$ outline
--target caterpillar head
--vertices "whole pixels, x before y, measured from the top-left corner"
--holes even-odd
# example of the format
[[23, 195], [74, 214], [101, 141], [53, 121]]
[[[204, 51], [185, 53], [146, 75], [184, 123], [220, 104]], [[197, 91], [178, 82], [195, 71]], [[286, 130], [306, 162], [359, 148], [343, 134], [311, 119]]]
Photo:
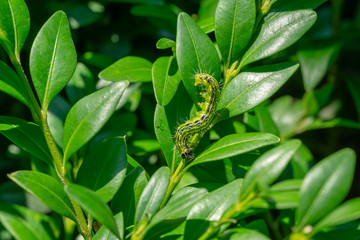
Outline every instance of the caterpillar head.
[[211, 84], [212, 78], [211, 80], [212, 76], [211, 75], [202, 73], [200, 73], [195, 75], [195, 86], [199, 85], [197, 84], [204, 85], [209, 85], [210, 82]]

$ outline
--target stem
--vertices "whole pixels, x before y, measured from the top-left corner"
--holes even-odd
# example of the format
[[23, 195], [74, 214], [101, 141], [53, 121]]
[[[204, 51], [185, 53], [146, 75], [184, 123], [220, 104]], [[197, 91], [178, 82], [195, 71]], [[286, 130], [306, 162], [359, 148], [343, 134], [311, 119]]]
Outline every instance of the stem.
[[[40, 126], [51, 154], [56, 172], [64, 185], [67, 185], [71, 182], [66, 174], [66, 170], [63, 164], [62, 160], [61, 155], [51, 134], [47, 121], [47, 116], [46, 112], [42, 111], [36, 98], [30, 86], [29, 82], [23, 69], [21, 65], [20, 59], [11, 53], [10, 58], [13, 65], [15, 69], [17, 74], [21, 80], [26, 91], [28, 103], [34, 120]], [[88, 229], [86, 221], [82, 210], [80, 206], [69, 196], [71, 202], [74, 209], [78, 227], [79, 230], [86, 240], [91, 239], [91, 233]]]
[[13, 55], [11, 56], [10, 57], [11, 61], [15, 69], [17, 74], [22, 82], [25, 88], [27, 96], [28, 103], [34, 120], [36, 123], [40, 123], [41, 115], [41, 111], [37, 100], [30, 86], [29, 82], [23, 69], [21, 65], [20, 59]]
[[185, 171], [183, 171], [185, 166], [184, 163], [183, 159], [179, 164], [176, 170], [172, 176], [171, 176], [169, 185], [166, 193], [162, 203], [161, 204], [160, 209], [163, 208], [169, 199], [174, 189], [177, 185], [181, 179], [182, 176], [184, 175]]

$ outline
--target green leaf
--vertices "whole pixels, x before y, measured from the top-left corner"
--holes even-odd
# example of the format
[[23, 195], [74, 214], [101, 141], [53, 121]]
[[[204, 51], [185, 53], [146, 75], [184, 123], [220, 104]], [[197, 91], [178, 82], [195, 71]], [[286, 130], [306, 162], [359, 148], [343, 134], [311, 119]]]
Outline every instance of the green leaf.
[[72, 210], [72, 205], [69, 198], [65, 192], [62, 184], [50, 176], [39, 172], [29, 171], [19, 171], [8, 175], [10, 179], [27, 191], [35, 196], [40, 199], [43, 203], [56, 212], [71, 219], [75, 221], [76, 218]]
[[284, 191], [299, 190], [303, 180], [301, 179], [290, 179], [286, 180], [279, 182], [275, 184], [271, 187], [271, 191]]
[[77, 183], [95, 191], [100, 198], [105, 202], [107, 202], [111, 200], [119, 188], [124, 179], [125, 175], [127, 162], [125, 137], [120, 137], [116, 138], [112, 138], [102, 143], [85, 157], [77, 175]]
[[1, 1], [0, 4], [1, 13], [0, 22], [0, 43], [4, 48], [10, 57], [15, 54], [16, 57], [19, 58], [21, 49], [26, 41], [30, 27], [30, 18], [28, 9], [24, 0], [8, 0], [6, 1]]
[[129, 82], [121, 82], [119, 83], [114, 83], [83, 98], [72, 107], [66, 119], [64, 127], [63, 139], [64, 161], [68, 160], [72, 154], [78, 150], [92, 138], [101, 128], [113, 113], [118, 102]]
[[134, 217], [136, 208], [141, 195], [147, 183], [146, 172], [140, 167], [136, 168], [127, 175], [118, 191], [111, 202], [111, 208], [115, 214], [116, 213], [122, 212], [124, 219], [124, 227], [126, 228], [134, 224]]
[[272, 55], [290, 46], [302, 37], [311, 27], [315, 23], [316, 19], [316, 13], [311, 10], [301, 10], [295, 11], [283, 12], [272, 18], [264, 22], [258, 34], [256, 39], [244, 55], [241, 61], [241, 67]]
[[328, 0], [308, 0], [296, 1], [280, 0], [276, 0], [271, 9], [271, 13], [277, 13], [283, 11], [290, 11], [302, 9], [314, 9], [321, 5], [322, 4]]
[[262, 198], [257, 198], [249, 204], [252, 209], [264, 208], [262, 209], [279, 209], [277, 210], [294, 208], [298, 207], [299, 203], [299, 191], [282, 191], [278, 192], [274, 191], [275, 192], [269, 192], [263, 195]]
[[89, 189], [85, 187], [75, 184], [70, 184], [65, 186], [65, 190], [75, 201], [79, 203], [81, 207], [85, 209], [88, 212], [96, 219], [101, 223], [107, 227], [113, 233], [120, 238], [119, 232], [117, 226], [110, 209], [107, 205], [96, 193]]
[[343, 201], [350, 189], [354, 175], [356, 158], [354, 151], [350, 149], [342, 149], [324, 159], [312, 168], [306, 176], [300, 190], [300, 204], [296, 213], [296, 223], [297, 229], [301, 229], [307, 225], [311, 225], [315, 223], [325, 216], [336, 207], [339, 203]]
[[325, 217], [319, 222], [314, 226], [314, 228], [313, 232], [315, 233], [323, 228], [327, 228], [332, 227], [343, 224], [360, 219], [360, 198], [354, 198], [342, 204]]
[[46, 111], [51, 101], [66, 85], [71, 78], [76, 67], [77, 58], [74, 44], [72, 40], [69, 24], [65, 13], [61, 11], [58, 11], [46, 22], [40, 30], [33, 43], [30, 54], [30, 70], [35, 89], [41, 102], [42, 108]]
[[254, 108], [254, 112], [252, 113], [246, 113], [245, 116], [244, 122], [250, 127], [256, 131], [270, 133], [279, 136], [279, 131], [274, 121], [273, 120], [271, 115], [267, 108], [263, 105], [258, 105], [258, 106]]
[[12, 69], [5, 63], [0, 60], [0, 91], [2, 91], [13, 97], [26, 105], [28, 105], [27, 98], [27, 94], [25, 89], [21, 81], [13, 69]]
[[213, 16], [210, 17], [202, 19], [201, 20], [197, 22], [198, 26], [207, 34], [208, 34], [215, 31], [215, 17]]
[[151, 226], [162, 221], [166, 219], [171, 219], [175, 218], [186, 217], [188, 213], [193, 206], [195, 204], [207, 193], [206, 189], [190, 187], [186, 187], [178, 191], [174, 194], [172, 196], [165, 206], [165, 207], [158, 211], [151, 221]]
[[266, 146], [279, 142], [279, 138], [271, 134], [265, 133], [245, 133], [241, 134], [236, 134], [228, 135], [222, 138], [210, 146], [195, 159], [188, 167], [198, 164], [206, 162], [218, 160], [238, 155], [244, 153]]
[[79, 100], [87, 95], [88, 95], [95, 91], [95, 85], [94, 78], [90, 70], [87, 66], [82, 63], [78, 63], [75, 70], [74, 74], [71, 79], [68, 83], [65, 89], [66, 90], [66, 94], [71, 103], [75, 103]]
[[24, 221], [19, 217], [15, 215], [10, 214], [6, 212], [2, 212], [0, 209], [0, 221], [4, 227], [8, 230], [15, 239], [20, 240], [41, 240], [41, 239], [31, 227]]
[[327, 72], [336, 60], [341, 48], [341, 44], [337, 43], [320, 43], [320, 44], [298, 51], [297, 56], [299, 60], [305, 89], [307, 92], [313, 90], [320, 82], [324, 77]]
[[191, 187], [187, 187], [178, 191], [171, 197], [169, 201], [153, 218], [148, 226], [144, 239], [158, 239], [162, 234], [167, 233], [179, 225], [184, 221], [190, 210], [193, 206], [197, 202], [206, 194], [207, 194], [207, 190], [205, 189]]
[[247, 70], [241, 73], [232, 80], [225, 88], [219, 102], [217, 109], [223, 117], [232, 117], [245, 112], [256, 106], [274, 94], [294, 73], [298, 68], [299, 64], [288, 62], [258, 67]]
[[194, 205], [187, 216], [187, 220], [185, 230], [184, 239], [197, 239], [201, 236], [208, 226], [208, 221], [218, 221], [226, 210], [232, 205], [236, 203], [240, 194], [240, 190], [243, 183], [243, 179], [238, 179], [208, 194]]
[[100, 72], [98, 76], [101, 79], [109, 81], [122, 81], [127, 80], [130, 82], [148, 82], [152, 80], [151, 73], [152, 63], [146, 59], [140, 57], [130, 56], [122, 58]]
[[137, 206], [135, 217], [135, 228], [138, 227], [141, 221], [149, 221], [153, 216], [159, 209], [162, 202], [165, 196], [168, 186], [170, 178], [170, 172], [169, 168], [165, 167], [161, 167], [161, 168], [157, 170], [151, 178], [149, 182], [146, 186], [142, 193]]
[[351, 77], [346, 77], [346, 79], [345, 79], [348, 90], [349, 90], [354, 102], [358, 115], [358, 120], [360, 120], [360, 79], [356, 77], [353, 77], [349, 76]]
[[[104, 224], [96, 233], [93, 237], [92, 239], [95, 240], [118, 240], [118, 239]], [[124, 232], [124, 227], [123, 216], [122, 211], [114, 216], [115, 222], [117, 223], [119, 234], [120, 232], [120, 239], [125, 239], [123, 238]]]
[[243, 196], [247, 196], [251, 190], [252, 192], [256, 187], [260, 190], [265, 189], [278, 178], [289, 162], [301, 144], [301, 141], [295, 139], [289, 141], [274, 148], [268, 151], [259, 157], [254, 163], [250, 169], [245, 176], [244, 181], [242, 192]]
[[183, 82], [188, 92], [193, 99], [194, 102], [199, 102], [200, 98], [197, 87], [194, 84], [194, 77], [196, 73], [205, 73], [213, 75], [216, 80], [220, 81], [220, 62], [218, 54], [213, 44], [210, 39], [199, 27], [190, 16], [185, 13], [180, 13], [178, 17], [176, 48], [177, 59], [179, 67], [183, 80]]
[[48, 216], [40, 214], [29, 209], [28, 208], [13, 204], [9, 204], [0, 202], [0, 221], [5, 228], [17, 239], [21, 240], [24, 239], [30, 239], [49, 240], [54, 239], [54, 235], [50, 232], [48, 230], [50, 222], [50, 218]]
[[165, 106], [169, 103], [174, 96], [176, 92], [178, 86], [181, 80], [181, 76], [177, 66], [176, 60], [172, 57], [159, 57], [154, 63], [152, 67], [152, 79], [154, 90], [156, 100], [160, 105]]
[[175, 40], [174, 42], [173, 40], [166, 38], [162, 38], [157, 41], [156, 46], [158, 49], [162, 49], [175, 48], [176, 46]]
[[26, 151], [52, 166], [52, 158], [47, 146], [44, 136], [41, 131], [38, 125], [34, 123], [23, 120], [17, 118], [4, 116], [0, 116], [0, 133], [2, 134], [22, 149]]
[[217, 42], [225, 64], [227, 68], [233, 63], [239, 59], [244, 51], [250, 40], [253, 32], [256, 15], [255, 0], [220, 0], [217, 7], [215, 17], [215, 34]]
[[251, 240], [249, 239], [258, 240], [271, 240], [268, 237], [257, 231], [249, 229], [244, 228], [238, 229], [240, 228], [236, 229], [235, 229], [229, 238], [225, 238], [225, 239], [230, 240]]

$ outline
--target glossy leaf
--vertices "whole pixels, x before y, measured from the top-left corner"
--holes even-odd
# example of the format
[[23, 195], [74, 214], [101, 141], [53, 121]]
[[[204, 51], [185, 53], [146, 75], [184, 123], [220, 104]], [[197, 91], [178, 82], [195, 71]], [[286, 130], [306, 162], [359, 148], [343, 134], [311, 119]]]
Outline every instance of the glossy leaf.
[[301, 70], [303, 77], [304, 86], [306, 91], [310, 91], [318, 85], [337, 58], [341, 47], [340, 43], [334, 43], [330, 44], [322, 43], [321, 46], [312, 46], [309, 48], [298, 51], [297, 56], [299, 60], [301, 66]]
[[75, 184], [70, 184], [65, 187], [65, 191], [77, 202], [79, 203], [81, 207], [91, 214], [92, 216], [109, 229], [118, 237], [120, 238], [116, 223], [113, 217], [112, 213], [110, 209], [102, 199], [94, 192], [89, 189], [79, 185]]
[[215, 31], [215, 17], [213, 16], [210, 17], [202, 19], [201, 20], [197, 22], [198, 26], [207, 34], [208, 34]]
[[141, 167], [137, 167], [129, 173], [127, 175], [118, 191], [111, 202], [111, 208], [115, 214], [116, 213], [123, 212], [124, 224], [125, 228], [134, 225], [134, 217], [136, 208], [141, 195], [147, 183], [146, 173]]
[[77, 175], [77, 183], [95, 191], [100, 198], [105, 202], [107, 202], [111, 200], [119, 188], [124, 179], [125, 175], [127, 162], [125, 137], [119, 137], [117, 138], [112, 138], [104, 142], [94, 149], [85, 157]]
[[24, 239], [35, 240], [41, 240], [41, 239], [32, 228], [28, 226], [22, 219], [15, 215], [0, 211], [0, 221], [4, 227], [8, 230], [15, 239], [20, 240]]
[[258, 198], [253, 201], [250, 203], [250, 207], [256, 209], [260, 208], [267, 209], [293, 209], [299, 206], [299, 191], [295, 191], [291, 190], [293, 191], [282, 191], [278, 192], [276, 191], [267, 193], [262, 196], [262, 198]]
[[175, 40], [174, 42], [173, 40], [166, 38], [162, 38], [158, 40], [156, 44], [156, 46], [159, 50], [160, 49], [175, 48], [176, 46]]
[[30, 122], [14, 117], [0, 116], [0, 133], [2, 134], [22, 149], [26, 151], [40, 159], [50, 165], [53, 165], [52, 158], [47, 146], [44, 136], [41, 131], [39, 126], [34, 123]]
[[243, 179], [238, 179], [208, 194], [202, 199], [195, 204], [190, 211], [187, 217], [184, 239], [198, 239], [206, 229], [209, 221], [218, 221], [226, 210], [232, 205], [236, 203], [240, 194], [240, 190], [243, 183]]
[[39, 172], [29, 171], [19, 171], [8, 175], [10, 179], [27, 191], [35, 196], [43, 202], [43, 203], [56, 212], [69, 218], [75, 221], [76, 218], [72, 210], [72, 206], [70, 200], [65, 192], [62, 184], [53, 178], [45, 174]]
[[168, 167], [162, 167], [155, 172], [146, 186], [142, 193], [137, 206], [135, 217], [135, 229], [139, 224], [139, 223], [145, 219], [150, 220], [153, 216], [159, 209], [162, 202], [165, 196], [169, 182], [170, 176], [170, 172]]
[[223, 117], [232, 117], [245, 112], [256, 106], [274, 94], [294, 73], [297, 69], [299, 65], [295, 63], [287, 62], [283, 63], [258, 67], [247, 70], [241, 73], [230, 82], [224, 90], [219, 102], [217, 109]]
[[118, 83], [114, 83], [83, 98], [74, 105], [69, 112], [65, 122], [63, 138], [64, 161], [68, 160], [72, 154], [89, 141], [100, 129], [112, 114], [120, 98], [128, 84], [128, 82], [122, 82]]
[[255, 130], [260, 132], [264, 132], [273, 134], [277, 136], [279, 136], [279, 131], [274, 121], [273, 120], [271, 115], [267, 108], [263, 105], [258, 105], [260, 106], [255, 107], [253, 113], [247, 113], [244, 120], [247, 125], [251, 128]]
[[279, 142], [279, 138], [271, 134], [265, 133], [245, 133], [241, 134], [236, 134], [228, 135], [222, 138], [210, 146], [195, 159], [190, 165], [191, 166], [202, 163], [212, 161], [218, 160], [234, 156], [254, 150], [259, 148]]
[[177, 66], [176, 61], [173, 57], [159, 57], [154, 63], [152, 67], [152, 79], [154, 90], [156, 100], [160, 105], [165, 106], [169, 103], [174, 96], [176, 92], [178, 86], [181, 80], [181, 76]]
[[99, 74], [99, 78], [109, 81], [124, 81], [126, 80], [130, 82], [148, 82], [152, 80], [151, 73], [152, 63], [146, 59], [140, 57], [130, 56], [122, 58], [103, 70]]
[[[343, 149], [329, 156], [324, 159], [309, 171], [304, 180], [300, 190], [300, 204], [296, 213], [296, 224], [298, 229], [300, 229], [307, 225], [311, 225], [315, 223], [325, 216], [336, 207], [339, 203], [343, 201], [350, 189], [354, 175], [356, 158], [353, 150], [349, 149]], [[341, 178], [341, 182], [337, 180]]]
[[302, 143], [299, 140], [295, 139], [289, 141], [274, 148], [268, 151], [259, 157], [254, 163], [250, 169], [245, 176], [244, 181], [242, 192], [244, 197], [248, 195], [250, 191], [254, 191], [254, 187], [258, 187], [261, 191], [264, 187], [265, 189], [278, 178]]
[[71, 78], [76, 67], [77, 59], [75, 47], [71, 35], [69, 24], [65, 13], [61, 11], [58, 11], [43, 25], [35, 39], [30, 52], [30, 70], [34, 86], [44, 110], [48, 108], [50, 102], [66, 85]]
[[244, 51], [250, 40], [252, 35], [256, 16], [255, 0], [220, 0], [217, 7], [215, 17], [215, 34], [217, 42], [225, 64], [228, 69], [231, 64], [240, 59], [241, 55]]
[[343, 224], [360, 219], [360, 198], [354, 198], [342, 204], [329, 214], [325, 217], [318, 223], [314, 226], [314, 232], [323, 228], [333, 227], [339, 225]]
[[13, 69], [12, 69], [5, 63], [0, 60], [0, 91], [4, 92], [18, 100], [26, 105], [28, 105], [27, 98], [26, 90], [25, 90], [21, 81]]
[[185, 13], [180, 13], [178, 17], [176, 48], [177, 59], [179, 67], [185, 87], [192, 98], [196, 103], [200, 99], [197, 88], [194, 84], [194, 77], [196, 73], [207, 73], [213, 75], [219, 82], [220, 78], [220, 62], [218, 54], [213, 44], [210, 39], [199, 27], [190, 16]]
[[24, 0], [8, 0], [6, 1], [1, 1], [0, 4], [1, 13], [0, 22], [0, 43], [4, 48], [8, 54], [10, 56], [14, 55], [18, 57], [23, 46], [27, 38], [30, 27], [30, 18], [28, 9]]
[[264, 22], [255, 40], [246, 52], [243, 57], [241, 61], [241, 66], [244, 66], [255, 61], [265, 58], [274, 54], [290, 46], [302, 37], [310, 28], [314, 24], [316, 20], [316, 12], [309, 10], [301, 10], [295, 11], [283, 12], [272, 18]]

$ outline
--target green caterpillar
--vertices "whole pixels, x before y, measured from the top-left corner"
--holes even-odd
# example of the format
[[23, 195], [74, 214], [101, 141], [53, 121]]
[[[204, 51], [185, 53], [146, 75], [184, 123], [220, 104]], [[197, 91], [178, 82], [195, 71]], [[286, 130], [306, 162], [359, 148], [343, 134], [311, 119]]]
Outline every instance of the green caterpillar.
[[194, 159], [193, 150], [193, 142], [189, 142], [192, 137], [194, 142], [195, 135], [202, 135], [211, 128], [211, 124], [214, 118], [219, 96], [219, 85], [216, 79], [212, 76], [208, 74], [201, 73], [195, 75], [195, 86], [200, 85], [204, 85], [203, 89], [199, 94], [204, 98], [205, 102], [198, 103], [202, 111], [196, 112], [196, 117], [192, 119], [185, 122], [178, 127], [175, 135], [176, 143], [176, 147], [179, 151], [182, 158], [186, 161], [190, 161]]

